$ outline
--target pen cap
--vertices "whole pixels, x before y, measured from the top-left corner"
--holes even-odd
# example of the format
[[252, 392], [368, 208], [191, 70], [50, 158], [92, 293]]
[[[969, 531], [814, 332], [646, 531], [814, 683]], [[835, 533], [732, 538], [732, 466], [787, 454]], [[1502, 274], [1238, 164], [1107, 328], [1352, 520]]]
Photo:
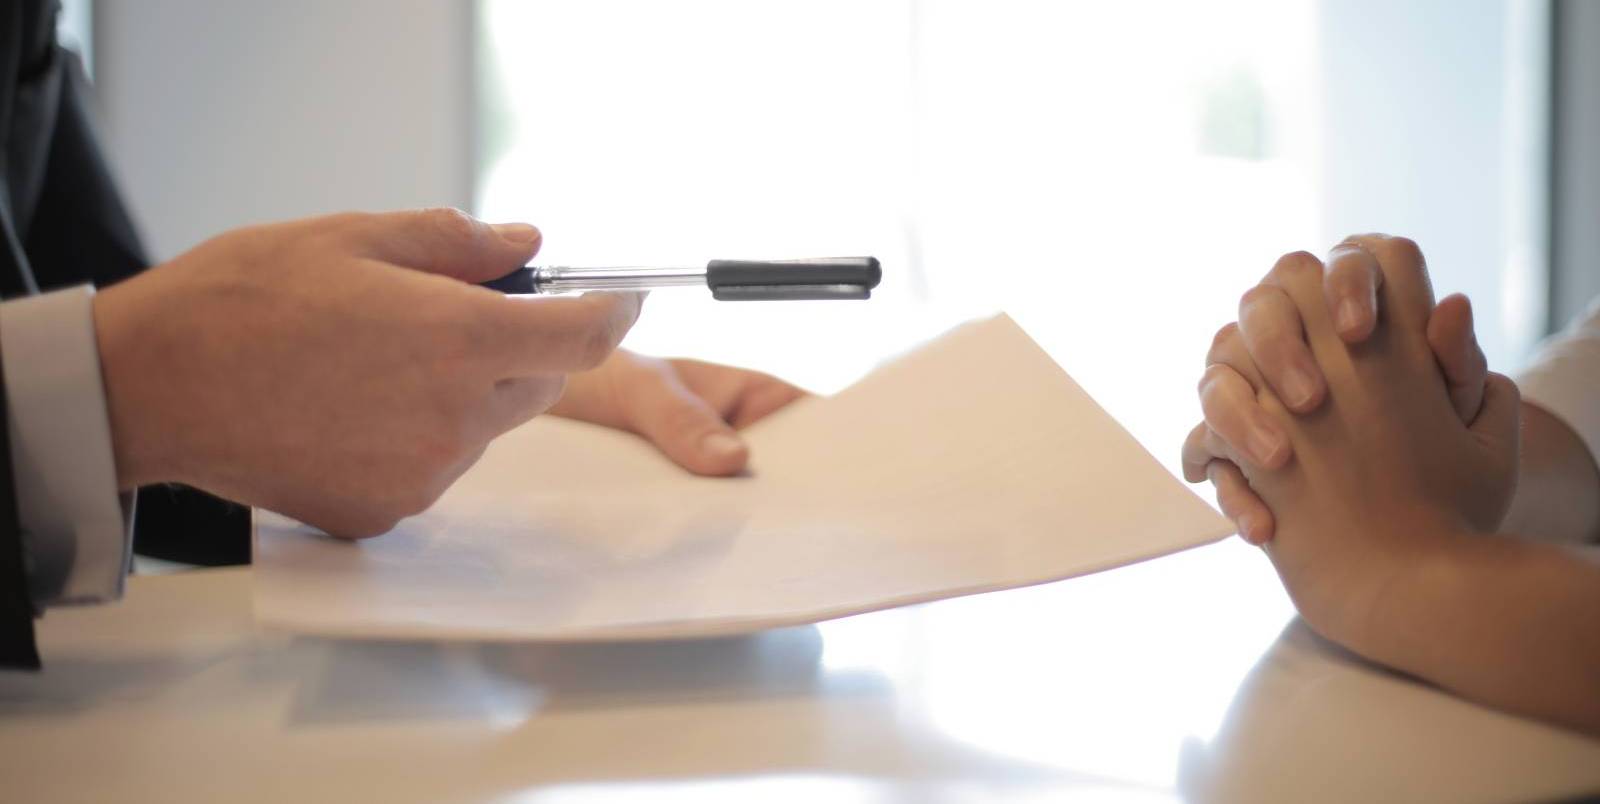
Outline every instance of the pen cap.
[[717, 299], [850, 298], [867, 298], [881, 280], [881, 266], [875, 257], [845, 257], [776, 261], [714, 260], [707, 264], [707, 284]]

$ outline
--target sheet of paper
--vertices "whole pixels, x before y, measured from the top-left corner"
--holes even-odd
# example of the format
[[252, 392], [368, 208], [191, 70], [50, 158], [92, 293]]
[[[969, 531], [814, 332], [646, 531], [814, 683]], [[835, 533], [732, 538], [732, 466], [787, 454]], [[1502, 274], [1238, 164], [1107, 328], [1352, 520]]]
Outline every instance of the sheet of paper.
[[1221, 538], [1233, 527], [1168, 473], [1006, 316], [964, 326], [876, 371], [836, 396], [806, 400], [747, 430], [753, 464], [746, 478], [712, 479], [689, 477], [635, 436], [546, 417], [502, 437], [435, 507], [376, 539], [343, 543], [278, 515], [256, 511], [255, 604], [259, 621], [295, 631], [358, 637], [535, 640], [645, 639], [720, 635], [812, 622], [889, 607], [1061, 579], [1146, 559]]

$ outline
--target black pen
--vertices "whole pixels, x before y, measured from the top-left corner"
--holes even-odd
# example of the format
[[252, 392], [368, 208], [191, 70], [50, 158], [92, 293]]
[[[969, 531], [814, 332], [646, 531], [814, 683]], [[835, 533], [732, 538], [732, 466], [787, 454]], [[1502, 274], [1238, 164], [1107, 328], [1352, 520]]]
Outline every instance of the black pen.
[[664, 287], [702, 285], [709, 287], [715, 299], [723, 301], [868, 299], [881, 279], [880, 263], [874, 256], [775, 261], [713, 260], [703, 267], [590, 267], [526, 266], [502, 278], [483, 283], [484, 287], [510, 294], [544, 294], [594, 290], [641, 290]]

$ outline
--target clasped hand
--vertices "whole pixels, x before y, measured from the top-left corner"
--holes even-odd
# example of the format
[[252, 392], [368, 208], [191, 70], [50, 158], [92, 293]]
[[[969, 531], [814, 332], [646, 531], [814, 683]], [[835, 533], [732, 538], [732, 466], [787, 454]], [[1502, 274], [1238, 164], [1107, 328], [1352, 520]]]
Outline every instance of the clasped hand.
[[1488, 372], [1472, 331], [1471, 308], [1464, 296], [1452, 296], [1435, 305], [1422, 254], [1408, 239], [1370, 235], [1350, 238], [1332, 251], [1326, 264], [1306, 252], [1287, 255], [1241, 300], [1239, 320], [1222, 328], [1214, 340], [1199, 391], [1206, 420], [1194, 428], [1184, 447], [1185, 476], [1192, 481], [1212, 479], [1221, 505], [1249, 542], [1264, 545], [1300, 611], [1314, 628], [1341, 641], [1358, 643], [1365, 623], [1383, 609], [1383, 600], [1394, 585], [1408, 582], [1462, 533], [1495, 531], [1506, 513], [1517, 480], [1518, 394], [1510, 379]]

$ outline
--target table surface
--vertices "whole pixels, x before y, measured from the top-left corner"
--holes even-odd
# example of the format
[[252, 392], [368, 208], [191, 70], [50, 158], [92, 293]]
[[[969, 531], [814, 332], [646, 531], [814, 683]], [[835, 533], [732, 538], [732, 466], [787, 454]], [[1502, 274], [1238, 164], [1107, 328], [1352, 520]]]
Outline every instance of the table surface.
[[0, 771], [7, 800], [319, 800], [581, 802], [644, 799], [655, 801], [958, 801], [1087, 799], [1121, 801], [1534, 800], [1600, 790], [1600, 741], [1484, 709], [1362, 662], [1311, 634], [1296, 618], [1261, 554], [1234, 539], [1132, 567], [1054, 584], [937, 603], [736, 639], [599, 645], [508, 645], [337, 641], [258, 631], [251, 616], [251, 573], [243, 568], [132, 578], [126, 600], [116, 606], [53, 611], [39, 624], [44, 673], [0, 673]]

